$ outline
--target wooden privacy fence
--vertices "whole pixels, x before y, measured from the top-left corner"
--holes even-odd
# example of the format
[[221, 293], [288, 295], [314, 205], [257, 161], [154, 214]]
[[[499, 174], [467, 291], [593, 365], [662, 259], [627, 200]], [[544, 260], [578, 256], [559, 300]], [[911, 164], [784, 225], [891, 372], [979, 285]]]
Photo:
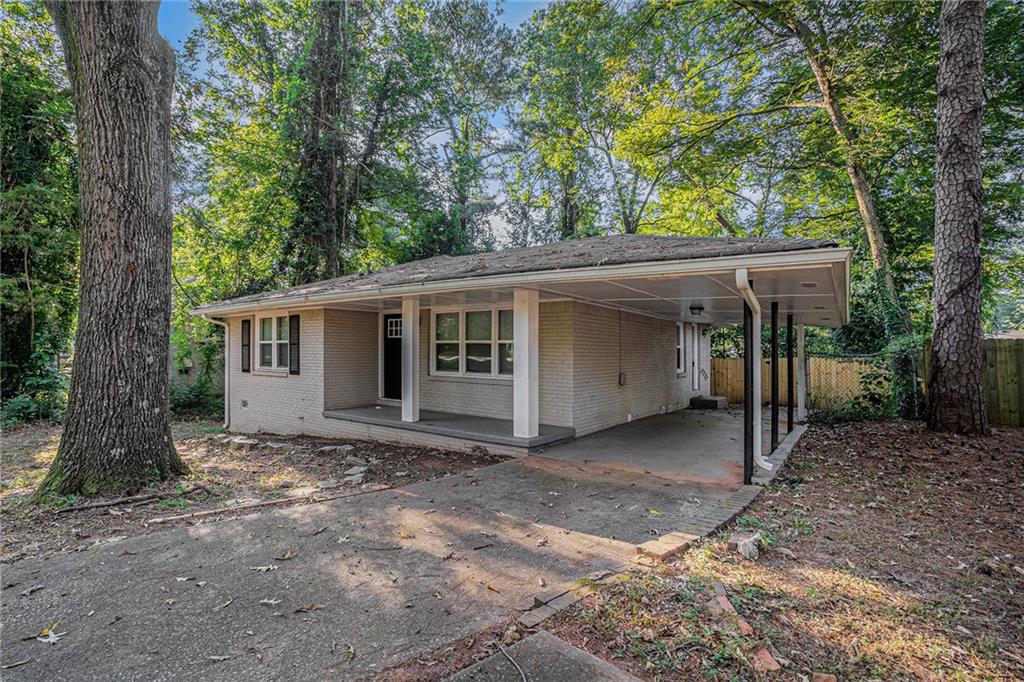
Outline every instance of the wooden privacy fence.
[[[982, 342], [982, 381], [990, 423], [994, 425], [1024, 427], [1024, 338], [984, 338]], [[925, 343], [924, 355], [925, 377], [930, 367], [930, 345]]]
[[[819, 409], [828, 409], [855, 397], [861, 392], [861, 377], [871, 367], [870, 363], [855, 359], [808, 356], [809, 389], [812, 396], [810, 406]], [[711, 384], [712, 394], [727, 397], [730, 403], [743, 403], [743, 358], [711, 358]], [[787, 386], [788, 368], [785, 358], [779, 358], [779, 405], [787, 406]], [[767, 403], [770, 399], [771, 360], [762, 358], [762, 402]]]
[[1002, 339], [997, 338], [982, 340], [983, 363], [982, 379], [987, 401], [988, 414], [991, 424], [1007, 426], [1024, 426], [1024, 339]]
[[[983, 367], [982, 379], [990, 422], [995, 425], [1024, 427], [1024, 339], [994, 339], [982, 340]], [[830, 409], [862, 394], [865, 374], [879, 368], [879, 361], [871, 362], [865, 359], [809, 356], [809, 406], [814, 409]], [[727, 397], [730, 403], [743, 403], [743, 358], [711, 358], [711, 394]], [[770, 398], [770, 360], [762, 359], [762, 402], [768, 402]], [[779, 376], [780, 405], [787, 405], [786, 385], [787, 369], [785, 358], [780, 358]], [[927, 377], [928, 352], [925, 350], [925, 368]]]

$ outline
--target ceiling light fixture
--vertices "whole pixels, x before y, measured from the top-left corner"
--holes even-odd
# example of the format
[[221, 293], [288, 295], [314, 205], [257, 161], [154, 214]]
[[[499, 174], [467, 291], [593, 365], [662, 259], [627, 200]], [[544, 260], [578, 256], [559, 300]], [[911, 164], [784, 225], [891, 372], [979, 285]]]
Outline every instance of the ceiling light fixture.
[[804, 282], [800, 282], [800, 286], [804, 288], [817, 288], [819, 283], [811, 281], [806, 281]]
[[694, 316], [699, 316], [704, 312], [704, 307], [700, 304], [694, 304], [689, 306], [689, 310], [690, 314]]

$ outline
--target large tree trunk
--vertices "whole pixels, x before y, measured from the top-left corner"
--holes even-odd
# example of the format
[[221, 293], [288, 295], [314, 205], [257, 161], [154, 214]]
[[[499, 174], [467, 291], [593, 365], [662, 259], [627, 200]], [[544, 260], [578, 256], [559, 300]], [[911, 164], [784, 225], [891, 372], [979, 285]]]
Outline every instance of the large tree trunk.
[[173, 447], [169, 420], [168, 366], [171, 295], [170, 105], [175, 66], [174, 52], [157, 31], [157, 2], [81, 2], [50, 0], [45, 4], [55, 21], [63, 46], [75, 103], [78, 144], [81, 235], [80, 302], [68, 407], [58, 453], [40, 490], [67, 494], [123, 491], [189, 472]]
[[981, 333], [980, 329], [982, 172], [981, 167], [981, 126], [983, 102], [983, 50], [985, 3], [973, 0], [945, 0], [940, 15], [940, 54], [937, 97], [937, 154], [935, 180], [934, 314], [931, 353], [931, 374], [928, 384], [928, 421], [930, 429], [968, 434], [985, 434], [989, 429], [981, 378]]

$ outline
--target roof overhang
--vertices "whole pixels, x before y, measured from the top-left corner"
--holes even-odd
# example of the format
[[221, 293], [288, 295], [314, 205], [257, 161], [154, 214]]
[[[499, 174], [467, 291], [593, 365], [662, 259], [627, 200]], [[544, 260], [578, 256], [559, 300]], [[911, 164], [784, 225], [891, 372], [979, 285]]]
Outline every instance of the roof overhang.
[[[746, 267], [761, 305], [767, 310], [773, 302], [778, 303], [780, 315], [794, 315], [795, 320], [811, 325], [837, 327], [849, 321], [850, 248], [821, 248], [796, 251], [669, 261], [655, 261], [483, 276], [380, 287], [357, 287], [313, 294], [268, 296], [262, 300], [199, 306], [193, 313], [214, 316], [244, 315], [262, 310], [319, 307], [359, 310], [390, 310], [398, 307], [403, 296], [419, 296], [424, 307], [437, 307], [508, 302], [515, 288], [538, 289], [542, 301], [575, 300], [674, 320], [731, 325], [742, 321], [743, 300], [735, 285], [735, 270]], [[699, 315], [690, 312], [699, 305], [702, 309]]]

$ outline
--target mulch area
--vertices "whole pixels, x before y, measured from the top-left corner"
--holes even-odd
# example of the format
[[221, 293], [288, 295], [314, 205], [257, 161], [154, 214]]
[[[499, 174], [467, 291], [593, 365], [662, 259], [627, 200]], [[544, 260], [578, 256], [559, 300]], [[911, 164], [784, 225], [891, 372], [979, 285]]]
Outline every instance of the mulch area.
[[[811, 426], [774, 484], [724, 534], [698, 543], [673, 563], [653, 570], [636, 570], [600, 589], [544, 625], [551, 632], [645, 679], [810, 679], [814, 673], [835, 675], [839, 680], [1024, 679], [1024, 429], [997, 429], [990, 438], [973, 439], [929, 432], [917, 421]], [[719, 581], [739, 615], [754, 629], [743, 635], [707, 605]], [[765, 543], [757, 560], [747, 560], [728, 550], [726, 538], [731, 532], [760, 533]], [[767, 674], [756, 668], [765, 649], [783, 668]]]
[[[139, 493], [157, 495], [152, 499], [80, 511], [60, 512], [60, 508], [110, 501], [117, 498], [58, 498], [40, 502], [32, 497], [55, 455], [61, 428], [53, 424], [33, 424], [6, 430], [2, 436], [3, 462], [0, 484], [0, 519], [3, 529], [0, 563], [57, 552], [75, 551], [112, 538], [143, 534], [174, 525], [213, 522], [239, 514], [342, 496], [383, 487], [392, 487], [437, 478], [506, 460], [484, 452], [470, 453], [400, 445], [381, 442], [261, 434], [256, 437], [260, 444], [232, 450], [217, 422], [199, 420], [173, 423], [176, 448], [192, 472], [189, 477], [152, 485]], [[153, 520], [211, 510], [226, 510], [222, 513], [161, 523]], [[346, 481], [345, 471], [365, 466], [366, 470], [359, 482]], [[274, 506], [253, 506], [271, 502]]]

